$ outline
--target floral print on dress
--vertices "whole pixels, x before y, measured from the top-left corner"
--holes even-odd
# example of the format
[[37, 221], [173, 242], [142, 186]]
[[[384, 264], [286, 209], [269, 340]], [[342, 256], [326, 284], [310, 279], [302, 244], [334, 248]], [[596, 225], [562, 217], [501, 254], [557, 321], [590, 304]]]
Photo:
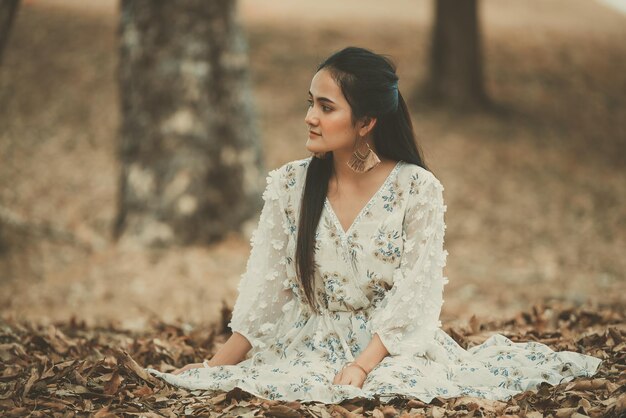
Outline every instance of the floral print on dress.
[[288, 231], [293, 236], [297, 231], [295, 211], [291, 202], [291, 200], [288, 200], [285, 205], [284, 211], [285, 219], [285, 226]]
[[295, 187], [297, 181], [296, 178], [296, 169], [293, 164], [287, 164], [285, 167], [283, 179], [282, 183], [282, 187], [286, 190]]
[[386, 192], [382, 197], [383, 201], [384, 201], [383, 208], [389, 212], [393, 212], [395, 209], [399, 208], [402, 202], [404, 193], [399, 184], [396, 178], [390, 185], [390, 186]]
[[[327, 199], [315, 235], [314, 264], [316, 268], [314, 285], [320, 310], [314, 313], [306, 303], [294, 265], [300, 200], [311, 158], [290, 162], [269, 173], [259, 223], [251, 239], [251, 250], [229, 326], [249, 340], [252, 348], [240, 364], [193, 369], [175, 375], [148, 368], [149, 372], [179, 387], [227, 392], [236, 386], [264, 399], [334, 403], [357, 397], [388, 401], [400, 396], [429, 402], [436, 397], [472, 396], [495, 400], [505, 400], [522, 391], [534, 390], [540, 382], [559, 384], [580, 376], [593, 376], [602, 359], [570, 351], [557, 352], [538, 342], [513, 342], [501, 334], [494, 334], [481, 344], [465, 350], [441, 329], [439, 317], [443, 300], [443, 289], [448, 280], [443, 273], [448, 253], [444, 248], [446, 206], [443, 199], [443, 186], [432, 173], [414, 164], [398, 162], [385, 181], [359, 213], [348, 230], [344, 232]], [[334, 377], [346, 363], [355, 359], [368, 345], [376, 333], [390, 353], [369, 374], [362, 387], [332, 384]]]
[[373, 256], [385, 263], [389, 263], [394, 264], [399, 261], [402, 255], [401, 251], [401, 247], [398, 242], [401, 238], [401, 230], [392, 229], [385, 225], [384, 225], [379, 228], [375, 237], [375, 246]]
[[342, 236], [339, 229], [336, 225], [330, 218], [327, 217], [323, 219], [324, 226], [327, 233], [327, 237], [336, 249], [340, 249], [342, 245]]
[[417, 193], [419, 181], [419, 173], [414, 173], [409, 177], [408, 188], [408, 192], [411, 196]]
[[375, 272], [368, 270], [366, 275], [368, 279], [367, 288], [367, 292], [371, 295], [370, 299], [373, 306], [377, 305], [378, 302], [382, 300], [391, 286], [388, 282], [380, 278]]
[[345, 243], [343, 246], [343, 250], [342, 254], [344, 261], [349, 262], [355, 272], [358, 271], [358, 258], [362, 253], [363, 249], [363, 245], [359, 241], [359, 234], [357, 230], [353, 230], [345, 237]]

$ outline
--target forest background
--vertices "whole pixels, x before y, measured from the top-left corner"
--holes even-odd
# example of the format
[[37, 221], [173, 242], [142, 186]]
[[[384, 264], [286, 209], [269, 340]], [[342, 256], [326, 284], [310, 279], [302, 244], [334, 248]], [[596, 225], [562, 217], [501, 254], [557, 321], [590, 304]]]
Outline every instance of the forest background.
[[[291, 160], [305, 157], [307, 91], [317, 63], [328, 54], [350, 44], [391, 55], [397, 63], [401, 90], [408, 99], [416, 129], [428, 162], [445, 186], [449, 283], [445, 290], [442, 322], [467, 321], [473, 314], [484, 320], [510, 315], [541, 301], [624, 305], [626, 262], [626, 136], [624, 122], [626, 114], [626, 16], [600, 3], [585, 1], [483, 1], [480, 9], [485, 89], [499, 112], [457, 111], [419, 101], [418, 87], [427, 78], [433, 9], [430, 2], [397, 1], [396, 8], [372, 1], [359, 8], [354, 1], [288, 2], [242, 0], [237, 11], [248, 42], [250, 74], [265, 168], [271, 169]], [[23, 2], [6, 46], [0, 73], [0, 206], [30, 225], [45, 225], [44, 232], [1, 228], [4, 243], [0, 267], [0, 314], [5, 318], [23, 318], [45, 323], [75, 316], [90, 324], [114, 322], [125, 328], [140, 329], [152, 318], [201, 324], [214, 321], [224, 303], [232, 305], [249, 250], [250, 226], [215, 243], [159, 249], [115, 243], [110, 234], [116, 217], [119, 172], [118, 133], [121, 118], [117, 80], [119, 11], [116, 1], [92, 2], [39, 0]], [[69, 234], [70, 239], [47, 233], [49, 228]]]

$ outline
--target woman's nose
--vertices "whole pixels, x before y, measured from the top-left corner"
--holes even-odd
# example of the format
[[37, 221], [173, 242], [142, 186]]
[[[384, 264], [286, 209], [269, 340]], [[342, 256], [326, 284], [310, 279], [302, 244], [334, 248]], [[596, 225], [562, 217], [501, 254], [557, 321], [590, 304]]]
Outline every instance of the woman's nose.
[[315, 115], [315, 112], [312, 107], [309, 107], [304, 120], [307, 125], [316, 125], [318, 121], [318, 119]]

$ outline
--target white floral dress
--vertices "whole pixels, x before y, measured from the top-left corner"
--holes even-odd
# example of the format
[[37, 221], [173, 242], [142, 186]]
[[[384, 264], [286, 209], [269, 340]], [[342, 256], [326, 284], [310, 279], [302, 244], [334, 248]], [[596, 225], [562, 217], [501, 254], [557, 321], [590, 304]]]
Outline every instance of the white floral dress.
[[[252, 248], [229, 326], [246, 337], [253, 346], [245, 360], [236, 365], [192, 369], [176, 375], [147, 368], [149, 372], [175, 385], [186, 388], [227, 391], [237, 387], [262, 398], [290, 401], [296, 400], [335, 403], [354, 397], [379, 398], [385, 401], [401, 395], [429, 402], [435, 397], [474, 396], [501, 401], [544, 382], [555, 385], [582, 376], [593, 376], [602, 361], [598, 358], [568, 351], [557, 352], [538, 342], [516, 343], [499, 334], [493, 335], [480, 345], [465, 350], [441, 329], [440, 315], [444, 283], [448, 281], [443, 272], [448, 252], [443, 247], [445, 232], [443, 186], [433, 174], [420, 166], [399, 161], [382, 186], [362, 209], [346, 232], [326, 199], [315, 237], [316, 297], [321, 313], [313, 313], [306, 304], [304, 294], [296, 279], [295, 256], [300, 199], [310, 158], [289, 162], [268, 174], [261, 219], [251, 241]], [[376, 332], [390, 353], [369, 374], [362, 387], [332, 384], [333, 379], [346, 363], [355, 359], [371, 340]]]

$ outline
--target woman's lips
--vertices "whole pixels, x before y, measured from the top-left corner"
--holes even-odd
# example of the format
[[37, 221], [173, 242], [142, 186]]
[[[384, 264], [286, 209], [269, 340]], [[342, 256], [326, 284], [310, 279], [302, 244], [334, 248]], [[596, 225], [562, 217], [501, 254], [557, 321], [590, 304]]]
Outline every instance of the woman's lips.
[[309, 138], [312, 138], [321, 136], [321, 135], [311, 131], [309, 131]]

